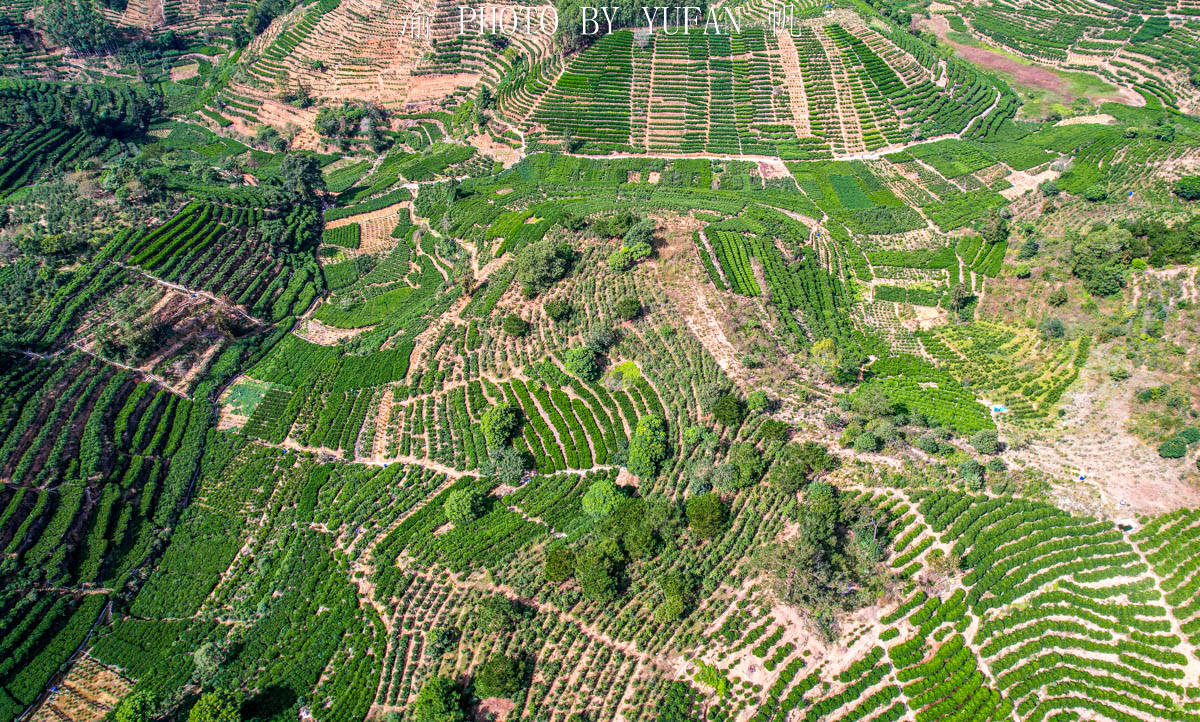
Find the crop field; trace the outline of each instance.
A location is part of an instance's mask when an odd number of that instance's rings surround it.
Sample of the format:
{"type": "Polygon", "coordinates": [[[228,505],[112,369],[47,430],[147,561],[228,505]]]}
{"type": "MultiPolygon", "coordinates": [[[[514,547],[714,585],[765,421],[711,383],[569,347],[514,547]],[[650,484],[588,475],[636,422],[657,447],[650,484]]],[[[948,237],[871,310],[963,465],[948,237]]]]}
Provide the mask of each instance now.
{"type": "Polygon", "coordinates": [[[682,31],[673,5],[648,29],[638,6],[623,7],[610,32],[581,33],[579,6],[376,1],[0,0],[0,721],[662,722],[1200,720],[1200,323],[1200,119],[1194,117],[1200,2],[953,3],[737,0],[710,9],[724,32],[682,31]],[[554,32],[519,32],[524,11],[561,14],[554,32]]]}

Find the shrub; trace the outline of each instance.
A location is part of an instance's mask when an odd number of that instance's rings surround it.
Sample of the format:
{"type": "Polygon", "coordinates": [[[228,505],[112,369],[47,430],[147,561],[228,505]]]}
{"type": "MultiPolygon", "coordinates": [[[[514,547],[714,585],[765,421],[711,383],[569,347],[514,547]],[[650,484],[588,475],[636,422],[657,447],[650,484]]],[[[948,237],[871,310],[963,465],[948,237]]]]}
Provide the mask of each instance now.
{"type": "Polygon", "coordinates": [[[504,317],[502,324],[502,329],[507,335],[515,337],[525,336],[529,329],[529,323],[516,314],[509,314],[504,317]]]}
{"type": "Polygon", "coordinates": [[[1045,338],[1050,339],[1062,338],[1065,334],[1065,327],[1062,321],[1057,318],[1050,317],[1043,320],[1038,326],[1039,330],[1045,338]]]}
{"type": "Polygon", "coordinates": [[[997,431],[994,429],[982,429],[970,438],[970,442],[973,448],[977,451],[982,454],[990,455],[999,453],[1000,447],[997,431]]]}
{"type": "Polygon", "coordinates": [[[974,490],[978,490],[982,489],[984,480],[984,467],[973,459],[969,459],[962,462],[958,467],[958,472],[960,476],[967,483],[968,487],[974,490]]]}
{"type": "Polygon", "coordinates": [[[640,316],[642,312],[642,305],[639,299],[634,296],[625,296],[618,301],[615,308],[615,311],[618,317],[625,321],[631,321],[640,316]]]}
{"type": "Polygon", "coordinates": [[[1191,201],[1200,199],[1200,175],[1187,175],[1179,178],[1174,185],[1172,190],[1176,195],[1185,200],[1191,201]]]}
{"type": "Polygon", "coordinates": [[[476,695],[482,698],[507,698],[515,694],[521,688],[521,670],[519,662],[515,659],[504,655],[496,655],[477,668],[473,679],[476,695]]]}
{"type": "Polygon", "coordinates": [[[765,464],[759,451],[753,444],[744,442],[732,445],[729,456],[729,462],[735,468],[735,488],[742,488],[752,485],[760,480],[765,470],[765,464]]]}
{"type": "Polygon", "coordinates": [[[449,495],[443,505],[443,510],[447,519],[457,527],[468,523],[480,517],[484,512],[486,499],[482,493],[475,489],[461,489],[453,492],[449,495]]]}
{"type": "Polygon", "coordinates": [[[863,452],[874,452],[878,450],[880,445],[879,439],[873,434],[869,432],[864,432],[857,435],[853,441],[853,447],[856,451],[863,452]]]}
{"type": "Polygon", "coordinates": [[[1065,304],[1068,299],[1068,295],[1065,286],[1059,286],[1052,291],[1047,297],[1047,303],[1054,307],[1059,307],[1065,304]]]}
{"type": "Polygon", "coordinates": [[[1187,442],[1181,435],[1177,434],[1164,441],[1158,448],[1158,452],[1163,458],[1174,459],[1183,457],[1187,451],[1187,442]]]}
{"type": "Polygon", "coordinates": [[[565,581],[573,576],[576,562],[575,555],[570,549],[564,546],[559,546],[548,550],[543,570],[543,574],[547,581],[554,582],[560,582],[565,581]]]}
{"type": "Polygon", "coordinates": [[[1083,198],[1090,202],[1098,202],[1106,200],[1108,197],[1107,189],[1101,184],[1094,184],[1083,191],[1083,198]]]}
{"type": "Polygon", "coordinates": [[[767,411],[771,405],[771,400],[765,391],[761,390],[757,390],[748,394],[747,401],[747,409],[751,412],[757,413],[767,411]]]}
{"type": "Polygon", "coordinates": [[[1033,258],[1040,251],[1040,245],[1034,238],[1028,238],[1022,243],[1017,256],[1018,260],[1028,260],[1033,258]]]}
{"type": "Polygon", "coordinates": [[[724,504],[717,494],[708,493],[693,496],[689,498],[686,504],[686,514],[690,528],[701,538],[710,538],[718,534],[726,527],[726,512],[724,504]]]}
{"type": "Polygon", "coordinates": [[[545,301],[544,309],[548,317],[553,321],[560,322],[567,319],[571,314],[573,309],[569,301],[566,298],[561,297],[545,301]]]}
{"type": "Polygon", "coordinates": [[[747,414],[743,403],[735,394],[724,394],[718,398],[711,408],[711,412],[718,422],[726,426],[733,427],[740,425],[747,414]]]}

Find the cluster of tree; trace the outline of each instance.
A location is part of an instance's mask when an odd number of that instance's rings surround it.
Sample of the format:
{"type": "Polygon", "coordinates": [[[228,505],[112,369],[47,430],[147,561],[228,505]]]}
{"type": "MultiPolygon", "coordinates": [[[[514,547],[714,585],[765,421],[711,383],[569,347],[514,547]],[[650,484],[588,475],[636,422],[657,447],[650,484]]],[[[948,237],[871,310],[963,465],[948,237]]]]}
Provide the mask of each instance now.
{"type": "Polygon", "coordinates": [[[505,484],[516,484],[532,465],[533,461],[526,452],[520,451],[513,447],[510,441],[520,426],[522,419],[522,413],[519,407],[511,403],[501,403],[490,407],[484,411],[479,422],[488,450],[488,457],[481,466],[481,473],[494,478],[505,484]]]}
{"type": "Polygon", "coordinates": [[[1129,220],[1121,222],[1121,227],[1130,232],[1133,237],[1131,241],[1131,256],[1136,258],[1147,252],[1146,261],[1153,266],[1191,263],[1200,249],[1200,218],[1194,217],[1185,221],[1181,221],[1169,226],[1161,220],[1152,219],[1129,220]]]}
{"type": "Polygon", "coordinates": [[[378,105],[372,104],[343,103],[340,107],[326,106],[321,108],[314,121],[314,129],[322,136],[339,140],[344,144],[350,140],[365,137],[377,151],[386,147],[386,137],[383,132],[387,126],[387,118],[386,111],[378,105]]]}
{"type": "Polygon", "coordinates": [[[638,262],[650,256],[652,249],[657,223],[652,219],[647,218],[631,226],[624,235],[621,247],[613,251],[609,256],[607,262],[609,269],[618,272],[625,272],[638,262]]]}
{"type": "Polygon", "coordinates": [[[516,255],[516,279],[521,284],[522,290],[526,297],[533,298],[545,291],[569,272],[576,259],[576,253],[567,244],[557,244],[548,239],[544,239],[525,246],[516,255]]]}
{"type": "Polygon", "coordinates": [[[832,485],[821,480],[809,484],[797,510],[798,536],[769,546],[755,556],[756,565],[765,572],[779,600],[805,610],[817,629],[829,640],[836,638],[836,614],[868,603],[877,596],[886,579],[886,571],[879,565],[885,555],[886,527],[880,516],[873,507],[864,502],[845,503],[832,485]]]}
{"type": "Polygon", "coordinates": [[[1081,279],[1085,288],[1094,295],[1107,296],[1117,293],[1126,285],[1129,265],[1133,257],[1147,255],[1149,250],[1144,241],[1138,243],[1130,231],[1115,224],[1110,226],[1093,227],[1090,231],[1074,239],[1071,246],[1068,262],[1072,273],[1081,279]]]}
{"type": "MultiPolygon", "coordinates": [[[[562,583],[573,579],[585,597],[597,601],[610,601],[618,596],[627,585],[626,568],[630,562],[649,559],[657,555],[673,555],[679,547],[685,522],[684,513],[678,502],[661,496],[645,498],[630,494],[628,489],[617,487],[611,479],[604,478],[591,483],[583,500],[583,509],[591,521],[590,533],[574,548],[564,543],[548,549],[543,570],[544,576],[549,582],[562,583]]],[[[705,501],[697,502],[693,496],[686,506],[686,522],[697,540],[713,536],[724,528],[726,512],[723,503],[714,495],[706,495],[705,501]]],[[[674,619],[685,613],[692,603],[693,582],[683,575],[665,575],[656,581],[662,596],[658,614],[661,619],[674,619]]]]}
{"type": "Polygon", "coordinates": [[[272,20],[287,13],[293,6],[292,0],[259,0],[248,7],[244,23],[246,30],[252,35],[257,35],[267,28],[272,20]]]}
{"type": "Polygon", "coordinates": [[[152,120],[159,116],[164,106],[163,96],[156,88],[140,83],[94,84],[62,84],[28,80],[16,80],[0,89],[0,126],[19,126],[37,124],[74,127],[96,136],[123,138],[142,135],[152,120]]]}
{"type": "Polygon", "coordinates": [[[58,44],[67,46],[81,54],[107,54],[117,49],[119,37],[116,29],[99,11],[95,5],[87,0],[45,0],[39,21],[44,31],[58,44]]]}

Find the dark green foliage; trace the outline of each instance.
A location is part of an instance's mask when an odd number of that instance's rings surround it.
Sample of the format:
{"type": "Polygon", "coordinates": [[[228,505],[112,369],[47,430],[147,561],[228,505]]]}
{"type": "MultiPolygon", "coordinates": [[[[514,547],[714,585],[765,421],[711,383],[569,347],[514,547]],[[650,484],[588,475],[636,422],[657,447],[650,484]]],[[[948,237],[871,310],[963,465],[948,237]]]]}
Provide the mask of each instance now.
{"type": "Polygon", "coordinates": [[[701,538],[711,538],[723,531],[726,525],[726,508],[719,495],[710,493],[691,496],[688,500],[686,506],[686,512],[689,528],[701,538]]]}
{"type": "Polygon", "coordinates": [[[516,279],[521,285],[526,296],[533,297],[545,291],[555,282],[562,278],[568,271],[573,255],[569,247],[555,244],[549,240],[540,240],[524,247],[518,252],[516,260],[516,279]]]}
{"type": "Polygon", "coordinates": [[[575,555],[570,548],[563,546],[557,546],[548,550],[543,570],[543,574],[547,581],[554,582],[562,582],[571,578],[574,574],[576,562],[575,555]]]}
{"type": "Polygon", "coordinates": [[[502,325],[502,329],[508,336],[519,337],[526,335],[529,329],[529,323],[514,313],[510,313],[503,318],[502,325]]]}
{"type": "Polygon", "coordinates": [[[639,299],[634,296],[625,296],[618,301],[615,308],[615,312],[619,318],[625,321],[632,321],[642,314],[642,305],[639,299]]]}
{"type": "Polygon", "coordinates": [[[973,459],[968,459],[959,464],[958,469],[959,476],[964,480],[971,489],[977,490],[983,488],[985,470],[983,466],[977,461],[973,459]]]}
{"type": "Polygon", "coordinates": [[[492,697],[507,698],[515,694],[522,686],[522,670],[520,662],[516,659],[503,655],[496,655],[485,662],[476,669],[472,679],[475,694],[483,699],[492,697]]]}
{"type": "Polygon", "coordinates": [[[479,602],[475,610],[478,621],[485,630],[495,632],[504,632],[512,630],[520,619],[520,615],[513,602],[501,594],[492,594],[479,602]]]}
{"type": "Polygon", "coordinates": [[[630,472],[639,477],[648,478],[656,475],[660,464],[667,456],[667,438],[665,421],[659,416],[644,416],[639,418],[630,440],[627,467],[630,472]]]}
{"type": "Polygon", "coordinates": [[[576,555],[575,577],[584,595],[593,601],[606,602],[615,599],[622,585],[622,574],[624,559],[616,540],[610,538],[593,541],[586,546],[576,555]]]}
{"type": "Polygon", "coordinates": [[[835,458],[819,443],[812,440],[801,443],[790,443],[783,448],[770,473],[770,480],[773,487],[784,493],[794,493],[807,484],[812,476],[833,468],[835,458]]]}
{"type": "Polygon", "coordinates": [[[414,701],[411,711],[412,722],[463,722],[466,718],[461,705],[461,693],[452,680],[447,677],[435,676],[428,679],[414,701]]]}
{"type": "Polygon", "coordinates": [[[506,445],[520,424],[521,416],[520,410],[514,403],[502,403],[491,406],[483,412],[480,418],[480,427],[489,448],[498,449],[506,445]]]}
{"type": "Polygon", "coordinates": [[[989,455],[998,453],[1001,450],[996,429],[983,429],[972,436],[970,442],[973,448],[981,454],[989,455]]]}
{"type": "Polygon", "coordinates": [[[564,364],[567,371],[587,381],[594,381],[600,377],[602,370],[597,349],[588,345],[568,349],[564,355],[564,364]]]}
{"type": "Polygon", "coordinates": [[[1176,195],[1185,200],[1191,201],[1200,199],[1200,175],[1186,175],[1179,178],[1175,183],[1172,190],[1176,195]]]}
{"type": "Polygon", "coordinates": [[[486,498],[479,490],[472,488],[455,490],[449,495],[444,503],[443,508],[446,518],[457,526],[465,525],[473,521],[483,514],[486,508],[486,498]]]}
{"type": "Polygon", "coordinates": [[[734,427],[739,426],[745,417],[746,412],[745,407],[740,398],[733,394],[724,394],[717,399],[711,408],[711,412],[716,420],[725,426],[734,427]]]}
{"type": "Polygon", "coordinates": [[[733,444],[730,450],[729,459],[735,470],[735,488],[743,488],[755,484],[761,479],[765,469],[765,463],[761,453],[753,444],[745,442],[733,444]]]}
{"type": "Polygon", "coordinates": [[[241,722],[240,701],[232,692],[224,691],[216,691],[203,694],[191,709],[188,716],[188,722],[241,722]]]}

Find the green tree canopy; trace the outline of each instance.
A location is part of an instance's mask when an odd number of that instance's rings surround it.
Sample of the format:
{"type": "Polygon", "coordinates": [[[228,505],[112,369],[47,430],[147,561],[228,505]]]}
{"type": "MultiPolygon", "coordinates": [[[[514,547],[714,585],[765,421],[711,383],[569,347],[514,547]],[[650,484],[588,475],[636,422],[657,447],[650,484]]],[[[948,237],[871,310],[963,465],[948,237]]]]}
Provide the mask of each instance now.
{"type": "Polygon", "coordinates": [[[711,538],[718,534],[726,527],[726,509],[724,504],[717,494],[707,493],[690,496],[686,505],[686,514],[690,528],[701,538],[711,538]]]}
{"type": "Polygon", "coordinates": [[[414,701],[411,711],[411,719],[415,722],[465,722],[466,716],[462,710],[461,692],[450,678],[439,676],[428,678],[414,701]]]}
{"type": "Polygon", "coordinates": [[[240,699],[229,691],[214,691],[202,694],[199,699],[189,712],[188,722],[241,722],[240,707],[240,699]]]}
{"type": "Polygon", "coordinates": [[[486,497],[479,489],[468,488],[454,491],[450,493],[443,505],[443,510],[447,519],[457,526],[465,525],[478,518],[484,513],[486,506],[486,497]]]}
{"type": "Polygon", "coordinates": [[[622,495],[611,478],[602,478],[590,484],[582,500],[582,507],[585,513],[594,519],[600,519],[610,514],[616,509],[622,498],[622,495]]]}
{"type": "Polygon", "coordinates": [[[482,698],[507,698],[513,696],[522,686],[521,671],[521,666],[518,660],[501,654],[492,657],[475,670],[473,681],[476,695],[482,698]]]}
{"type": "Polygon", "coordinates": [[[480,419],[480,426],[487,446],[491,449],[497,449],[506,445],[519,426],[521,415],[519,408],[514,404],[507,402],[491,406],[484,411],[480,419]]]}
{"type": "Polygon", "coordinates": [[[657,474],[659,466],[668,454],[666,424],[661,417],[654,415],[639,417],[629,444],[627,468],[634,475],[644,478],[652,477],[657,474]]]}

